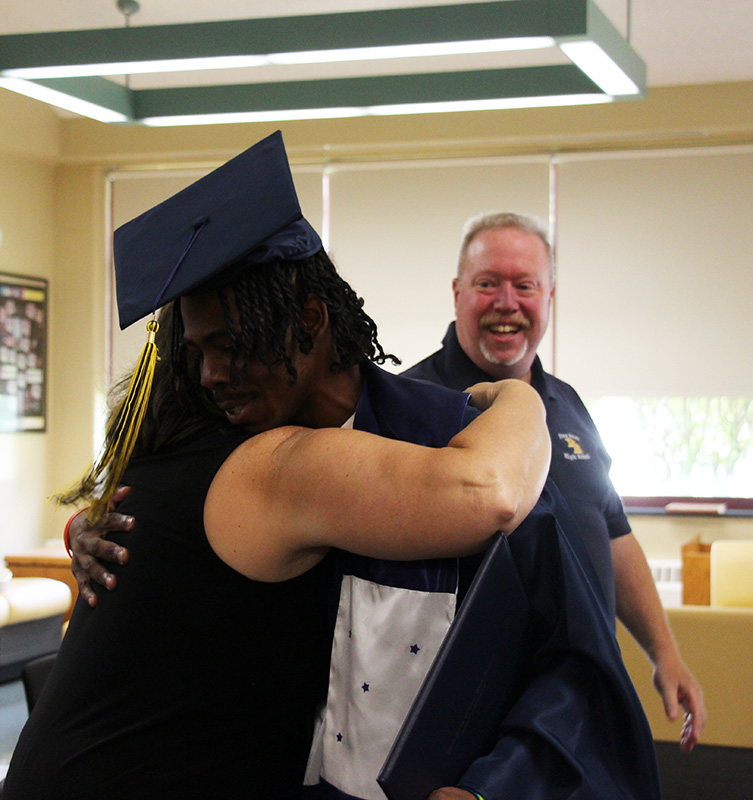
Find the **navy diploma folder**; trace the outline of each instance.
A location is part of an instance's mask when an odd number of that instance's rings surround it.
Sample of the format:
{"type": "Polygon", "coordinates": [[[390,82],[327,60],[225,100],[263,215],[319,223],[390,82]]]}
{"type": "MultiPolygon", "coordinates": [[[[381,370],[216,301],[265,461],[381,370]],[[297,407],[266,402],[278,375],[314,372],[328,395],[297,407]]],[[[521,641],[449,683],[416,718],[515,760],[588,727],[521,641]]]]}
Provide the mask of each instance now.
{"type": "Polygon", "coordinates": [[[437,788],[455,785],[475,759],[488,753],[496,743],[501,722],[519,695],[523,684],[523,671],[529,657],[530,607],[506,537],[499,532],[487,551],[457,615],[439,649],[377,779],[389,800],[424,800],[437,788]]]}

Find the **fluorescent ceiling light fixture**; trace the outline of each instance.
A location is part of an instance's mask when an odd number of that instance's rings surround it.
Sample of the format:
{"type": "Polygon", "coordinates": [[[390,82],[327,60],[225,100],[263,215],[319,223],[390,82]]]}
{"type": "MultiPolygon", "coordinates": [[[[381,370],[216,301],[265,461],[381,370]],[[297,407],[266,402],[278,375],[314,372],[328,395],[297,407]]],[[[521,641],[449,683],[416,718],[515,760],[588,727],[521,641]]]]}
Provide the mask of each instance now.
{"type": "Polygon", "coordinates": [[[167,73],[172,72],[224,69],[237,69],[262,66],[270,64],[269,58],[264,56],[224,56],[189,59],[159,60],[67,65],[10,69],[0,71],[0,75],[31,80],[80,77],[167,73]]]}
{"type": "Polygon", "coordinates": [[[514,108],[574,104],[586,102],[639,98],[645,91],[645,64],[592,0],[488,0],[480,2],[268,18],[24,34],[0,34],[0,77],[6,76],[0,85],[100,121],[150,124],[211,124],[230,121],[276,121],[387,114],[430,113],[477,108],[514,108]],[[133,89],[105,76],[240,68],[329,62],[336,63],[439,55],[448,59],[441,72],[286,80],[281,69],[266,83],[196,85],[133,89]],[[550,47],[559,47],[572,63],[463,71],[452,56],[550,47]]]}
{"type": "Polygon", "coordinates": [[[565,42],[560,45],[560,49],[587,75],[608,95],[616,96],[640,94],[640,89],[635,83],[595,41],[577,41],[575,42],[565,42]]]}
{"type": "Polygon", "coordinates": [[[339,63],[357,61],[436,56],[443,56],[542,49],[555,46],[555,42],[552,36],[541,36],[400,45],[275,53],[263,55],[241,55],[165,60],[63,65],[5,69],[0,71],[0,75],[31,80],[79,77],[124,75],[250,68],[273,65],[298,65],[312,63],[339,63]]]}
{"type": "Polygon", "coordinates": [[[489,100],[455,101],[345,108],[303,109],[286,111],[244,112],[177,116],[143,118],[140,123],[152,127],[159,127],[262,122],[379,116],[461,112],[599,104],[613,102],[613,98],[602,94],[583,94],[579,95],[557,95],[538,97],[504,98],[489,100]]]}
{"type": "Polygon", "coordinates": [[[127,116],[112,109],[90,102],[78,97],[52,89],[30,81],[0,76],[0,87],[5,88],[17,93],[39,100],[43,102],[101,122],[109,123],[126,122],[130,120],[127,116]]]}
{"type": "Polygon", "coordinates": [[[353,61],[452,55],[542,49],[555,46],[554,38],[549,36],[520,37],[480,40],[415,44],[314,51],[306,51],[274,54],[268,55],[269,63],[277,64],[335,63],[353,61]]]}
{"type": "Polygon", "coordinates": [[[614,97],[634,98],[642,95],[645,90],[646,78],[645,64],[592,0],[571,0],[561,5],[563,9],[570,8],[574,16],[579,18],[577,26],[581,28],[581,32],[577,34],[570,33],[557,37],[558,46],[576,66],[606,93],[614,97]]]}
{"type": "Polygon", "coordinates": [[[589,95],[561,95],[513,98],[504,98],[480,101],[466,101],[444,102],[404,105],[391,105],[367,108],[368,115],[380,116],[425,113],[442,113],[514,109],[561,106],[599,104],[613,102],[613,98],[600,94],[589,95]]]}
{"type": "Polygon", "coordinates": [[[325,108],[323,109],[297,109],[277,111],[235,112],[210,114],[182,115],[159,117],[149,117],[139,120],[142,124],[152,127],[188,126],[195,125],[290,121],[296,120],[331,119],[365,116],[364,110],[359,108],[325,108]]]}

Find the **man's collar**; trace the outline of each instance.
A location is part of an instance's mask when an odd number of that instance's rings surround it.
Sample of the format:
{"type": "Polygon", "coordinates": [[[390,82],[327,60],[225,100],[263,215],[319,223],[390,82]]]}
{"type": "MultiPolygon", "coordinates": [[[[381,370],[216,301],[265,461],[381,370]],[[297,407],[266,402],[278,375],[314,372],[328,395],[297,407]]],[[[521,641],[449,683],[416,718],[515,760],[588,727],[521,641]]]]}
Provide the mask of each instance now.
{"type": "Polygon", "coordinates": [[[553,377],[544,371],[540,358],[537,354],[531,368],[531,384],[542,397],[546,396],[550,400],[556,400],[558,396],[553,377]]]}
{"type": "Polygon", "coordinates": [[[455,433],[463,427],[468,405],[469,396],[440,385],[389,373],[369,361],[360,366],[364,377],[364,387],[356,413],[355,428],[395,439],[433,446],[443,447],[455,433]]]}
{"type": "Polygon", "coordinates": [[[538,353],[535,357],[531,367],[531,385],[540,393],[545,390],[546,383],[544,370],[538,353]]]}

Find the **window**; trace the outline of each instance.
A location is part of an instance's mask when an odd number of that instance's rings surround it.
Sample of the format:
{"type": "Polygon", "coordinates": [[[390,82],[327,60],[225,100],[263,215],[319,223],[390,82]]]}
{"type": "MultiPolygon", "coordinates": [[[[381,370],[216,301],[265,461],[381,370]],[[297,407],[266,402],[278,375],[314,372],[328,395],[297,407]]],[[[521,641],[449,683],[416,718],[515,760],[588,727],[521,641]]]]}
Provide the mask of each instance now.
{"type": "Polygon", "coordinates": [[[617,490],[623,496],[647,496],[712,498],[728,497],[753,498],[753,399],[740,397],[672,397],[650,398],[603,397],[586,403],[613,461],[611,476],[617,490]]]}
{"type": "Polygon", "coordinates": [[[557,160],[557,247],[558,279],[555,313],[555,375],[572,384],[585,399],[613,461],[611,477],[622,498],[644,497],[648,506],[659,509],[671,498],[743,498],[742,506],[753,510],[753,373],[749,368],[753,343],[753,317],[748,311],[753,288],[749,233],[753,218],[753,148],[710,148],[706,149],[567,155],[557,160]]]}

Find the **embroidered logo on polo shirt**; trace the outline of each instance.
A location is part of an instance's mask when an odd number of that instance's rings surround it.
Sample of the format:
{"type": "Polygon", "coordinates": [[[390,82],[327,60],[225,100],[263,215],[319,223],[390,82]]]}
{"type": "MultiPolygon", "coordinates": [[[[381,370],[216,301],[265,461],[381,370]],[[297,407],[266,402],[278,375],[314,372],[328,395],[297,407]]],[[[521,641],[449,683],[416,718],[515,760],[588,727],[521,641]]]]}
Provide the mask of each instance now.
{"type": "Polygon", "coordinates": [[[568,450],[563,453],[565,459],[570,461],[583,460],[589,460],[592,456],[588,453],[584,452],[579,435],[571,433],[559,433],[558,438],[565,443],[568,450]]]}

